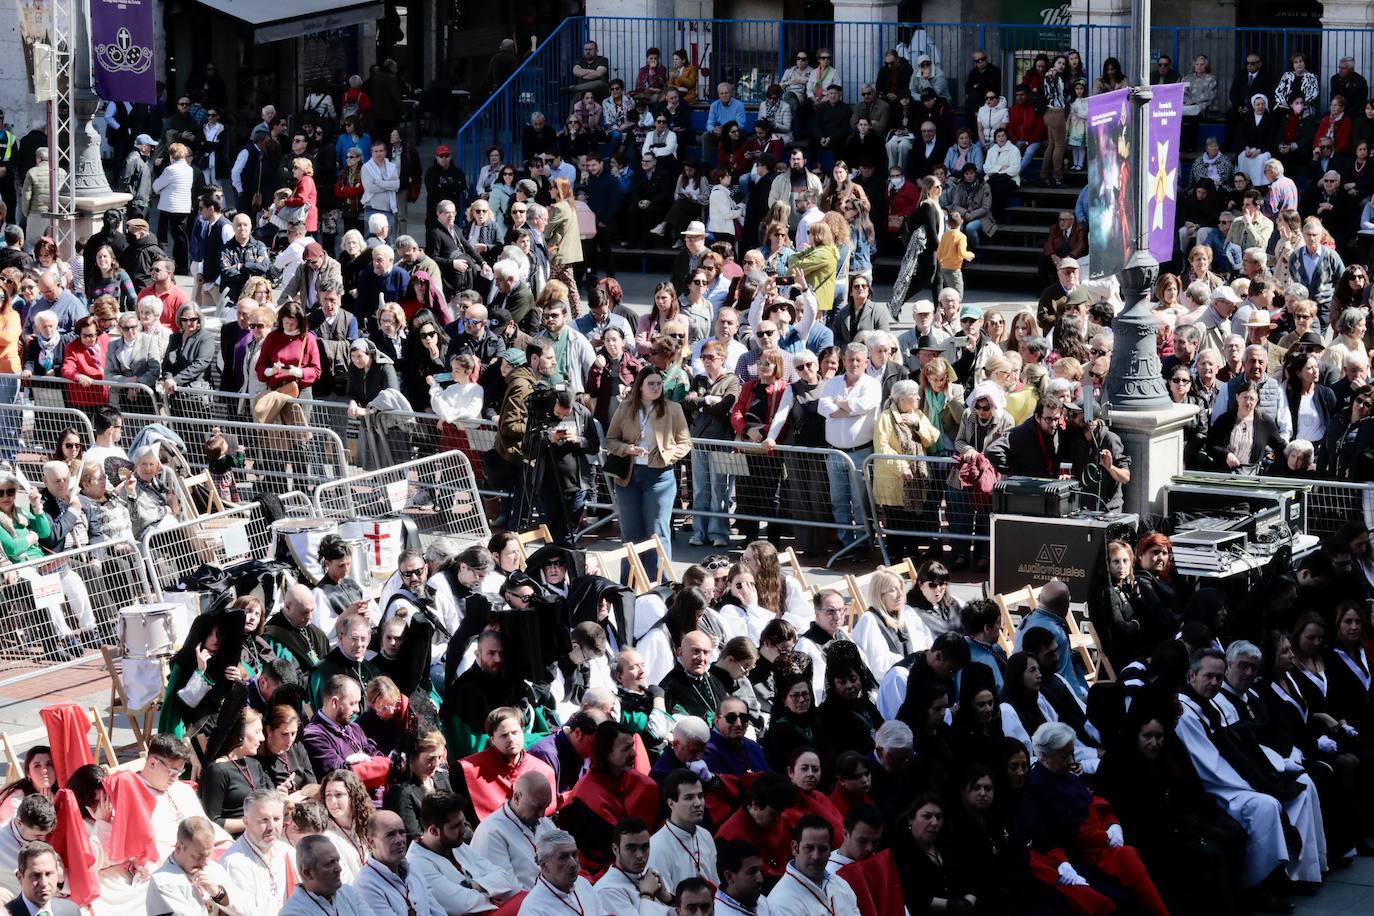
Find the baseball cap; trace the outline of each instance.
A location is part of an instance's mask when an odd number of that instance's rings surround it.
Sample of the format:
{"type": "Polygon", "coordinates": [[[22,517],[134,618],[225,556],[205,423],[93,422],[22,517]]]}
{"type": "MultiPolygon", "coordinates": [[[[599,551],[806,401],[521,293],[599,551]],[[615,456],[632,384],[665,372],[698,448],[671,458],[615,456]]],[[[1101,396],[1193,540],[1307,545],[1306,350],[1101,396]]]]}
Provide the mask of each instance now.
{"type": "Polygon", "coordinates": [[[137,146],[156,146],[156,142],[152,137],[145,133],[140,133],[135,139],[134,144],[137,146]]]}
{"type": "Polygon", "coordinates": [[[1074,257],[1065,257],[1060,260],[1057,268],[1058,270],[1069,269],[1079,269],[1080,267],[1079,262],[1074,257]]]}
{"type": "Polygon", "coordinates": [[[984,313],[982,308],[973,304],[966,304],[961,307],[959,314],[960,321],[968,318],[977,319],[981,319],[984,313]]]}
{"type": "Polygon", "coordinates": [[[134,218],[126,221],[125,226],[126,229],[140,229],[147,230],[150,228],[147,220],[140,218],[134,218]]]}
{"type": "Polygon", "coordinates": [[[1221,285],[1211,293],[1211,301],[1223,300],[1232,304],[1237,304],[1241,301],[1241,297],[1228,285],[1221,285]]]}
{"type": "Polygon", "coordinates": [[[502,328],[514,319],[508,309],[500,308],[490,309],[488,316],[488,324],[493,327],[498,328],[502,328]]]}
{"type": "Polygon", "coordinates": [[[916,300],[913,306],[913,314],[934,314],[935,309],[934,304],[931,300],[927,299],[916,300]]]}
{"type": "Polygon", "coordinates": [[[269,128],[264,124],[260,123],[254,127],[250,135],[250,139],[254,141],[268,136],[270,132],[269,128]]]}
{"type": "Polygon", "coordinates": [[[436,148],[436,156],[450,155],[451,151],[450,147],[446,145],[441,145],[436,148]]]}

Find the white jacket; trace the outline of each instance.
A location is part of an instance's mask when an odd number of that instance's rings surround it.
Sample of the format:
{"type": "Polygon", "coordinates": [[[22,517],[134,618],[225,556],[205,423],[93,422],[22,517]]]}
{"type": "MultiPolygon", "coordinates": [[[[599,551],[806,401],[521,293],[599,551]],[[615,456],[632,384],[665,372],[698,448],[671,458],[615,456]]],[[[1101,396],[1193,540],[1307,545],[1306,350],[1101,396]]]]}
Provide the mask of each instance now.
{"type": "Polygon", "coordinates": [[[745,211],[743,207],[736,205],[727,187],[720,185],[715,185],[710,192],[707,228],[708,232],[735,235],[735,220],[742,219],[745,211]]]}
{"type": "Polygon", "coordinates": [[[641,151],[642,155],[651,153],[660,160],[669,157],[676,157],[678,143],[677,134],[670,130],[665,130],[666,137],[659,138],[654,131],[649,131],[646,136],[641,151]]]}
{"type": "Polygon", "coordinates": [[[361,177],[364,190],[361,199],[364,207],[390,213],[397,213],[397,202],[396,193],[400,188],[398,166],[389,159],[379,167],[373,159],[369,158],[361,168],[361,177]]]}
{"type": "Polygon", "coordinates": [[[993,106],[983,105],[977,110],[976,119],[980,139],[986,149],[994,143],[994,134],[997,128],[1006,126],[1009,120],[1005,97],[999,97],[993,106]]]}
{"type": "Polygon", "coordinates": [[[161,174],[153,181],[152,190],[159,195],[158,208],[162,213],[183,214],[192,212],[192,189],[194,178],[194,171],[191,165],[183,159],[178,159],[168,165],[161,174]]]}
{"type": "Polygon", "coordinates": [[[1015,145],[1009,141],[1001,146],[994,144],[986,150],[984,165],[985,175],[1002,174],[1011,177],[1016,184],[1020,184],[1019,175],[1021,164],[1021,154],[1015,145]]]}

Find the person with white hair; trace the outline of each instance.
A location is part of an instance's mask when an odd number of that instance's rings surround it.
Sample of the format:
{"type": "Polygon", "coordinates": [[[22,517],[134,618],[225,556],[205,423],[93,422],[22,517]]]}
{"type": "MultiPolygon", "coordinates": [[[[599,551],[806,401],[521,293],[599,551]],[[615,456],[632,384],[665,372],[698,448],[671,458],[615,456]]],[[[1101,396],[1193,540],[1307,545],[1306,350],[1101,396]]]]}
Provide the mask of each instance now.
{"type": "Polygon", "coordinates": [[[535,855],[540,871],[533,888],[525,898],[518,911],[521,916],[567,916],[570,909],[575,913],[591,915],[605,912],[599,901],[597,891],[590,882],[579,874],[581,866],[576,839],[567,831],[555,830],[542,835],[535,843],[535,855]]]}
{"type": "Polygon", "coordinates": [[[339,851],[329,839],[323,835],[313,834],[302,838],[295,848],[296,864],[299,882],[280,912],[280,916],[319,916],[324,913],[339,916],[362,916],[370,912],[352,887],[343,883],[339,851]]]}
{"type": "MultiPolygon", "coordinates": [[[[1190,660],[1187,683],[1178,696],[1181,713],[1175,728],[1206,790],[1224,810],[1242,824],[1248,837],[1244,881],[1247,887],[1258,887],[1282,867],[1291,880],[1320,882],[1327,860],[1322,812],[1311,779],[1264,753],[1251,730],[1234,727],[1218,698],[1229,667],[1227,657],[1213,648],[1195,650],[1190,660]],[[1301,849],[1295,854],[1288,846],[1284,817],[1301,839],[1301,849]]],[[[1240,670],[1240,661],[1254,658],[1241,647],[1229,666],[1235,669],[1229,706],[1238,713],[1245,704],[1237,705],[1236,700],[1245,696],[1254,677],[1240,670]]]]}

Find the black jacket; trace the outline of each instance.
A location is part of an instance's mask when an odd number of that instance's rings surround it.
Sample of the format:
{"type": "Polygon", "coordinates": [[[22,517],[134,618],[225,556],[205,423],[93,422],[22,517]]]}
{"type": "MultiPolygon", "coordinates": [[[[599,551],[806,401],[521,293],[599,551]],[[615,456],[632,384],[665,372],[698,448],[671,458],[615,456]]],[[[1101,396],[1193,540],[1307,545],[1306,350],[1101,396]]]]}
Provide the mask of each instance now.
{"type": "Polygon", "coordinates": [[[474,288],[474,278],[478,276],[485,259],[472,248],[465,235],[456,225],[450,229],[436,222],[429,230],[425,250],[439,267],[445,292],[455,293],[474,288]],[[468,270],[460,272],[452,264],[453,259],[464,259],[470,264],[468,270]]]}
{"type": "MultiPolygon", "coordinates": [[[[1254,417],[1254,429],[1252,447],[1249,455],[1239,456],[1242,466],[1250,467],[1260,464],[1264,458],[1266,448],[1271,449],[1280,460],[1287,443],[1280,436],[1276,424],[1256,413],[1254,417]]],[[[1214,469],[1222,473],[1232,472],[1227,462],[1229,442],[1236,420],[1235,411],[1227,411],[1212,425],[1207,437],[1207,452],[1212,460],[1214,469]]]]}

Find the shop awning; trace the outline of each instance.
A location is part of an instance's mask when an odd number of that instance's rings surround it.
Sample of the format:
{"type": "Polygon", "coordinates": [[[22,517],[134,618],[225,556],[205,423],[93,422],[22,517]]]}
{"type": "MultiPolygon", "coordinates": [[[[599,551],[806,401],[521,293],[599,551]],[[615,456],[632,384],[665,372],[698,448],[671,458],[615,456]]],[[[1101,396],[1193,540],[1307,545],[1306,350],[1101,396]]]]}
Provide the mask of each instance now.
{"type": "Polygon", "coordinates": [[[218,13],[230,16],[255,27],[254,41],[257,45],[345,27],[379,19],[383,14],[383,3],[376,0],[295,0],[287,4],[277,0],[198,0],[202,5],[218,13]]]}

